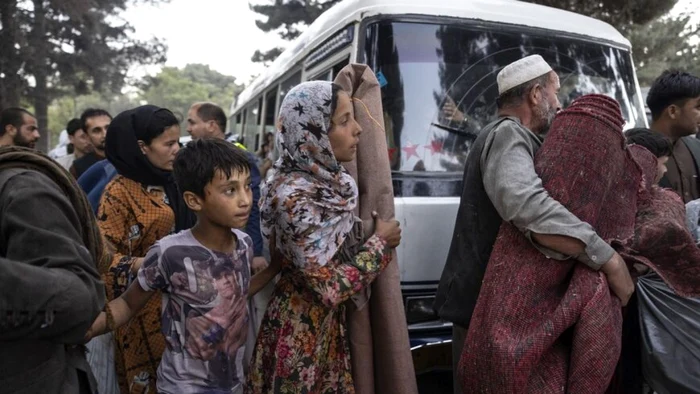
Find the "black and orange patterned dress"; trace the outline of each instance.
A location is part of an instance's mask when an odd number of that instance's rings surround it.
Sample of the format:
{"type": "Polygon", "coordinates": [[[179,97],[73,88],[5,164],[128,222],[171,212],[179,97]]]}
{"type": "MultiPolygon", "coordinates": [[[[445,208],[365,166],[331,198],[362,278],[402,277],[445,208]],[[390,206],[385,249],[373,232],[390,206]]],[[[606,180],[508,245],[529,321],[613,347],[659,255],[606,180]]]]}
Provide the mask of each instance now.
{"type": "MultiPolygon", "coordinates": [[[[132,267],[136,259],[144,257],[151,246],[157,241],[174,231],[175,219],[174,212],[168,204],[165,192],[161,187],[146,186],[118,174],[106,187],[100,203],[98,214],[98,224],[104,236],[114,247],[116,251],[109,270],[103,277],[107,291],[108,300],[112,300],[121,295],[135,277],[132,267]]],[[[146,306],[129,322],[114,333],[115,341],[115,359],[119,385],[122,393],[156,393],[156,372],[166,345],[161,332],[160,294],[151,298],[146,306]]]]}

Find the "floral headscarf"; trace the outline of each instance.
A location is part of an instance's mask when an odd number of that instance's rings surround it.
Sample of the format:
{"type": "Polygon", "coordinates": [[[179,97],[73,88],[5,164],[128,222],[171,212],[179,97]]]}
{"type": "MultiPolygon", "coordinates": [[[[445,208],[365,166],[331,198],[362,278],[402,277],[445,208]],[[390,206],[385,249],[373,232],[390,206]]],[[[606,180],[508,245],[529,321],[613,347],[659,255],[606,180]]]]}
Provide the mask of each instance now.
{"type": "Polygon", "coordinates": [[[309,264],[323,266],[332,259],[354,226],[355,217],[353,212],[357,204],[358,190],[355,181],[340,164],[333,154],[328,135],[331,126],[333,86],[330,82],[307,82],[297,86],[288,93],[280,108],[277,143],[281,155],[274,167],[274,173],[262,187],[261,210],[261,225],[263,234],[269,239],[272,229],[275,229],[276,245],[284,257],[298,266],[309,264]]]}

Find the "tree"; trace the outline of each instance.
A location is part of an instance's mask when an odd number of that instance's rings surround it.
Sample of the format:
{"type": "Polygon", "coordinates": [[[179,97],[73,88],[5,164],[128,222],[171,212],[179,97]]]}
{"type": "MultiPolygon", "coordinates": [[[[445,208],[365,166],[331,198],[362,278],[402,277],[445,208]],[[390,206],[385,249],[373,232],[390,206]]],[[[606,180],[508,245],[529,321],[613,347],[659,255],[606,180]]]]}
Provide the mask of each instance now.
{"type": "MultiPolygon", "coordinates": [[[[292,40],[298,37],[301,33],[300,26],[305,26],[311,24],[323,13],[341,0],[268,0],[263,4],[250,4],[250,7],[254,12],[268,18],[266,21],[256,20],[256,26],[265,32],[277,31],[281,38],[288,40],[292,40]]],[[[251,60],[255,62],[269,63],[278,57],[282,52],[282,48],[277,47],[266,52],[256,51],[251,60]]]]}
{"type": "Polygon", "coordinates": [[[238,84],[235,77],[224,75],[216,71],[211,70],[209,66],[200,64],[188,64],[182,69],[171,67],[164,67],[157,76],[146,77],[139,85],[141,90],[140,98],[148,103],[170,109],[183,120],[181,133],[185,134],[186,127],[185,122],[188,109],[194,102],[209,101],[221,106],[227,113],[232,99],[243,90],[243,86],[238,84]]]}
{"type": "Polygon", "coordinates": [[[283,52],[283,48],[277,47],[269,50],[265,52],[261,52],[260,50],[256,50],[254,54],[251,59],[254,63],[262,63],[267,66],[277,58],[283,52]]]}
{"type": "Polygon", "coordinates": [[[664,70],[675,68],[700,76],[700,47],[697,42],[693,40],[700,32],[700,25],[691,25],[689,15],[684,15],[675,18],[662,17],[646,25],[638,25],[630,29],[628,37],[633,44],[637,75],[641,86],[649,86],[664,70]]]}
{"type": "Polygon", "coordinates": [[[156,39],[147,42],[135,40],[131,35],[133,29],[129,24],[115,16],[125,9],[127,3],[168,1],[162,0],[2,0],[0,6],[0,20],[2,24],[0,35],[0,107],[19,105],[23,97],[30,98],[43,136],[39,144],[40,149],[48,149],[48,107],[52,100],[67,94],[84,94],[94,91],[109,93],[119,92],[123,86],[126,73],[132,64],[154,64],[165,62],[165,46],[156,39]]]}
{"type": "Polygon", "coordinates": [[[539,4],[570,11],[602,20],[609,23],[619,29],[625,31],[630,25],[637,24],[645,24],[669,12],[679,0],[599,0],[595,1],[581,0],[528,0],[528,2],[539,4]]]}
{"type": "Polygon", "coordinates": [[[54,99],[49,106],[48,113],[48,129],[56,131],[51,136],[50,147],[54,147],[59,141],[60,131],[64,130],[69,120],[80,117],[81,113],[88,108],[99,108],[107,110],[113,117],[119,113],[135,107],[139,105],[138,97],[133,94],[105,95],[94,92],[88,95],[67,95],[54,99]]]}
{"type": "Polygon", "coordinates": [[[668,17],[668,13],[678,0],[638,0],[634,1],[618,0],[587,1],[582,0],[530,0],[530,2],[568,10],[590,16],[608,22],[622,32],[631,42],[639,81],[642,86],[647,86],[666,69],[673,68],[682,69],[700,76],[700,46],[694,39],[700,31],[699,26],[690,24],[690,16],[668,17]]]}

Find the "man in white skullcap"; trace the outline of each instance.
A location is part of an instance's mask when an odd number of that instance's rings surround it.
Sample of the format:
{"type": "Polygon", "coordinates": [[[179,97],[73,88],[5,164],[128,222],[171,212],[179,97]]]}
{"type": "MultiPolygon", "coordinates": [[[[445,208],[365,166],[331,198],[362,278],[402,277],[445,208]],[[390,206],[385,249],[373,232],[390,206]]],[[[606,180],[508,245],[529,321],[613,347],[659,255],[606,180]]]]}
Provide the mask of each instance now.
{"type": "MultiPolygon", "coordinates": [[[[560,86],[559,77],[540,55],[531,55],[508,65],[497,75],[498,97],[498,119],[483,128],[470,150],[466,162],[463,180],[463,190],[450,249],[438,289],[434,308],[441,318],[453,323],[453,372],[457,369],[467,331],[479,294],[486,267],[502,221],[508,221],[520,229],[543,254],[557,260],[574,258],[594,270],[601,270],[606,274],[612,291],[626,304],[635,288],[622,258],[604,241],[598,236],[590,225],[581,221],[547,193],[534,167],[534,157],[561,105],[557,96],[560,86]]],[[[455,379],[455,393],[461,392],[459,385],[455,379]]]]}

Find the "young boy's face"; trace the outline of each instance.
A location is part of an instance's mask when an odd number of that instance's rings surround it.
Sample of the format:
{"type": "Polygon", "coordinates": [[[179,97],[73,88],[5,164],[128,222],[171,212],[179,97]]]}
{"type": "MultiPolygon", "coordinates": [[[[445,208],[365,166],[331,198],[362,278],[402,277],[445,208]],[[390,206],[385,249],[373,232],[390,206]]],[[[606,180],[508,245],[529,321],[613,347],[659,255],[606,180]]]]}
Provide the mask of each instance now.
{"type": "Polygon", "coordinates": [[[223,171],[217,170],[211,182],[204,187],[205,196],[203,200],[201,212],[206,216],[209,221],[223,227],[234,228],[241,228],[245,227],[249,217],[252,206],[252,198],[251,179],[249,171],[240,171],[232,170],[230,177],[227,177],[223,171]]]}
{"type": "Polygon", "coordinates": [[[668,162],[669,158],[668,156],[663,156],[658,158],[657,159],[657,174],[656,178],[655,183],[658,183],[663,177],[667,171],[667,168],[666,163],[668,162]]]}

